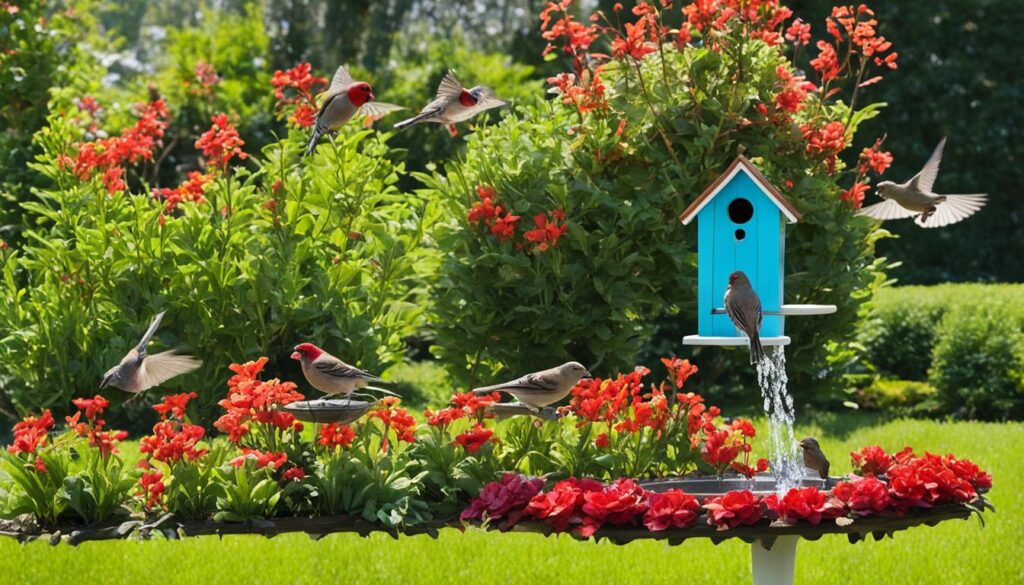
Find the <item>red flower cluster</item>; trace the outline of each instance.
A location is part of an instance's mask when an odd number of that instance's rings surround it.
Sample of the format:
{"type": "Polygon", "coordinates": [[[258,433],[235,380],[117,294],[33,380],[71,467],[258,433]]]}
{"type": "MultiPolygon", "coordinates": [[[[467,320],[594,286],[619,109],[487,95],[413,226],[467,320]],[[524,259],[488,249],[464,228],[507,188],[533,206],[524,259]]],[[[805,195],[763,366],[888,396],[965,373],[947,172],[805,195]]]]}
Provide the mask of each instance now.
{"type": "Polygon", "coordinates": [[[180,460],[193,461],[207,454],[208,449],[198,449],[197,444],[205,436],[205,430],[202,426],[189,424],[184,421],[188,402],[197,396],[196,392],[166,396],[160,404],[152,406],[161,416],[161,421],[154,425],[152,435],[141,439],[139,451],[157,460],[172,465],[180,460]]]}
{"type": "Polygon", "coordinates": [[[853,466],[862,475],[869,476],[873,476],[885,474],[897,461],[895,456],[888,454],[881,446],[867,446],[858,451],[850,453],[853,466]]]}
{"type": "Polygon", "coordinates": [[[339,447],[346,448],[356,439],[356,433],[351,426],[337,423],[331,423],[322,426],[320,430],[319,444],[325,447],[329,450],[333,450],[339,447]]]}
{"type": "Polygon", "coordinates": [[[635,523],[638,517],[644,514],[648,510],[647,493],[631,479],[622,478],[605,487],[599,491],[588,491],[583,494],[584,502],[582,509],[584,515],[582,524],[579,530],[580,536],[589,537],[603,525],[608,524],[615,526],[622,526],[635,523]]]}
{"type": "Polygon", "coordinates": [[[867,183],[855,181],[850,189],[844,190],[840,192],[840,200],[850,203],[853,209],[860,209],[862,205],[869,187],[867,183]]]}
{"type": "Polygon", "coordinates": [[[690,363],[689,360],[679,358],[674,355],[670,358],[661,358],[661,363],[667,368],[670,378],[677,389],[681,389],[692,375],[698,372],[698,367],[690,363]]]}
{"type": "Polygon", "coordinates": [[[834,174],[837,154],[844,149],[846,144],[845,127],[843,123],[838,121],[827,122],[823,127],[816,127],[810,124],[801,125],[801,131],[805,140],[807,141],[806,152],[811,155],[823,157],[830,172],[834,174]]]}
{"type": "Polygon", "coordinates": [[[765,506],[776,514],[779,519],[788,524],[795,524],[802,519],[815,525],[820,523],[822,519],[836,518],[844,514],[844,504],[838,499],[814,487],[792,488],[780,499],[777,494],[771,494],[764,499],[765,506]]]}
{"type": "Polygon", "coordinates": [[[396,405],[401,401],[394,397],[386,397],[380,401],[380,407],[369,414],[369,418],[377,418],[384,424],[384,431],[380,450],[387,452],[389,445],[388,432],[394,431],[397,441],[411,443],[415,442],[415,433],[416,423],[414,418],[403,408],[396,405]]]}
{"type": "Polygon", "coordinates": [[[295,383],[274,380],[260,381],[259,374],[268,361],[267,357],[261,357],[257,361],[244,364],[233,364],[228,368],[236,374],[228,380],[228,397],[217,403],[227,411],[213,424],[217,429],[229,435],[229,442],[238,443],[249,434],[251,424],[259,424],[274,427],[279,433],[290,430],[301,431],[303,426],[294,416],[280,409],[285,405],[303,399],[303,395],[297,392],[295,383]]]}
{"type": "Polygon", "coordinates": [[[16,454],[21,453],[34,454],[39,447],[46,445],[49,431],[54,427],[55,423],[51,411],[47,408],[39,417],[27,416],[15,425],[13,429],[13,441],[7,448],[8,452],[16,454]]]}
{"type": "Polygon", "coordinates": [[[207,164],[224,170],[231,159],[237,156],[241,160],[247,159],[247,154],[240,149],[245,143],[239,136],[237,130],[230,122],[226,114],[220,113],[211,117],[211,128],[203,133],[195,143],[195,148],[200,149],[205,159],[207,164]]]}
{"type": "Polygon", "coordinates": [[[591,44],[597,39],[599,31],[597,25],[585,25],[575,20],[568,10],[574,0],[560,0],[556,2],[549,2],[540,14],[542,37],[549,42],[543,53],[545,55],[554,49],[554,42],[564,39],[562,49],[576,59],[581,59],[584,53],[589,50],[591,44]],[[561,14],[560,18],[555,18],[557,12],[561,14]]]}
{"type": "Polygon", "coordinates": [[[763,518],[764,512],[761,502],[753,493],[748,490],[732,491],[718,497],[707,498],[704,503],[704,508],[708,513],[708,524],[714,526],[719,530],[729,530],[741,525],[750,525],[755,524],[763,518]]]}
{"type": "Polygon", "coordinates": [[[599,71],[593,71],[586,69],[577,74],[571,73],[561,73],[553,77],[549,77],[546,81],[553,86],[562,97],[562,103],[574,105],[582,115],[592,111],[606,111],[610,107],[605,95],[606,89],[599,75],[599,71]]]}
{"type": "Polygon", "coordinates": [[[780,4],[779,0],[697,0],[683,8],[683,12],[690,25],[703,33],[709,47],[716,50],[720,48],[720,35],[708,34],[714,31],[721,31],[741,26],[746,36],[760,40],[769,45],[781,44],[783,37],[779,32],[785,20],[792,16],[792,11],[780,4]]]}
{"type": "Polygon", "coordinates": [[[104,459],[117,452],[115,442],[127,439],[127,431],[103,431],[106,421],[99,417],[109,405],[109,401],[100,395],[96,395],[92,398],[76,398],[72,402],[79,410],[75,415],[66,417],[66,421],[71,429],[81,436],[87,436],[91,447],[96,448],[104,459]],[[84,412],[87,422],[80,422],[81,416],[84,412]]]}
{"type": "Polygon", "coordinates": [[[705,434],[705,440],[700,452],[702,460],[713,468],[720,475],[730,466],[741,453],[750,453],[751,445],[745,441],[743,435],[728,427],[724,427],[705,434]]]}
{"type": "Polygon", "coordinates": [[[188,179],[176,188],[166,188],[154,189],[153,197],[164,201],[165,207],[161,217],[176,211],[179,204],[183,202],[189,202],[200,204],[205,202],[204,194],[206,185],[214,179],[211,175],[201,173],[197,171],[188,172],[188,179]]]}
{"type": "Polygon", "coordinates": [[[885,66],[891,69],[896,69],[897,53],[893,52],[886,55],[892,46],[891,42],[876,34],[877,21],[874,17],[874,11],[862,4],[856,7],[851,5],[833,7],[831,15],[826,21],[827,31],[834,37],[837,44],[841,44],[845,41],[849,43],[851,52],[862,55],[866,59],[871,57],[876,65],[885,66]]]}
{"type": "Polygon", "coordinates": [[[540,479],[528,479],[509,473],[502,476],[501,480],[488,483],[479,494],[461,514],[460,519],[467,520],[501,521],[500,525],[503,530],[507,529],[519,522],[526,510],[527,506],[543,487],[544,482],[540,479]]]}
{"type": "Polygon", "coordinates": [[[289,469],[282,474],[282,479],[286,481],[298,481],[306,477],[306,473],[304,469],[300,467],[296,466],[289,469]]]}
{"type": "Polygon", "coordinates": [[[804,107],[804,103],[810,92],[816,89],[813,83],[807,81],[801,76],[796,76],[787,66],[779,65],[776,69],[776,74],[779,80],[779,92],[775,98],[775,105],[780,110],[787,113],[796,113],[804,107]]]}
{"type": "Polygon", "coordinates": [[[491,232],[499,242],[503,242],[514,237],[515,229],[520,217],[512,214],[500,205],[494,205],[498,195],[493,188],[481,185],[475,189],[480,200],[473,203],[467,216],[467,220],[473,224],[477,224],[481,221],[490,228],[491,232]]]}
{"type": "Polygon", "coordinates": [[[287,455],[282,452],[264,452],[254,449],[242,448],[243,455],[234,458],[229,462],[236,468],[245,465],[247,460],[254,460],[258,469],[268,467],[272,470],[280,469],[287,461],[287,455]]]}
{"type": "Polygon", "coordinates": [[[784,36],[786,40],[791,42],[796,46],[806,46],[811,41],[811,24],[803,22],[800,18],[796,18],[786,30],[784,36]]]}
{"type": "Polygon", "coordinates": [[[534,243],[534,252],[545,252],[550,248],[555,246],[560,237],[567,231],[568,227],[566,224],[559,225],[559,221],[565,221],[565,215],[562,210],[556,209],[550,213],[550,218],[544,213],[535,215],[533,219],[535,225],[535,229],[525,232],[524,237],[527,241],[534,243]]]}
{"type": "Polygon", "coordinates": [[[650,493],[649,498],[649,507],[643,518],[643,525],[652,532],[663,531],[670,527],[679,528],[687,528],[696,524],[700,510],[700,506],[696,498],[678,489],[672,489],[662,493],[650,493]]]}
{"type": "Polygon", "coordinates": [[[125,190],[126,185],[123,179],[125,162],[133,164],[143,160],[153,160],[153,150],[163,136],[167,124],[168,112],[164,100],[156,100],[145,105],[137,122],[117,136],[79,144],[76,156],[72,159],[61,159],[61,164],[71,166],[73,173],[83,182],[99,173],[110,195],[125,190]]]}
{"type": "Polygon", "coordinates": [[[886,511],[892,504],[887,485],[873,476],[868,476],[840,482],[833,487],[832,494],[845,504],[848,509],[854,514],[862,517],[886,511]]]}
{"type": "Polygon", "coordinates": [[[274,95],[277,101],[277,108],[282,111],[294,105],[295,107],[289,119],[301,128],[307,128],[313,125],[318,110],[314,90],[314,86],[327,84],[328,80],[322,77],[316,76],[311,73],[311,64],[303,62],[286,71],[275,71],[271,83],[274,88],[274,95]],[[294,91],[294,95],[286,96],[286,88],[294,91]]]}
{"type": "Polygon", "coordinates": [[[623,58],[628,56],[638,61],[643,59],[646,55],[658,51],[658,44],[660,40],[658,32],[658,25],[652,14],[649,13],[635,23],[625,23],[626,36],[616,35],[612,43],[612,57],[617,58],[623,58]]]}
{"type": "Polygon", "coordinates": [[[485,428],[482,424],[477,423],[470,429],[456,436],[453,443],[464,448],[468,454],[475,454],[488,442],[496,443],[497,439],[493,437],[494,433],[492,430],[485,428]]]}
{"type": "Polygon", "coordinates": [[[155,470],[149,472],[143,473],[138,480],[138,484],[140,488],[137,494],[146,500],[145,507],[150,510],[159,505],[160,499],[166,488],[162,480],[163,476],[162,472],[155,470]]]}
{"type": "Polygon", "coordinates": [[[450,422],[456,420],[462,416],[469,416],[475,418],[478,422],[489,415],[487,411],[490,406],[500,400],[501,396],[499,392],[493,392],[489,394],[478,395],[472,392],[467,392],[453,395],[450,401],[449,413],[443,415],[437,413],[440,417],[438,422],[450,422]],[[462,415],[456,414],[456,410],[462,411],[462,415]]]}
{"type": "MultiPolygon", "coordinates": [[[[977,469],[975,465],[972,469],[958,462],[950,455],[945,458],[926,452],[923,457],[910,457],[889,469],[888,474],[889,492],[897,509],[902,512],[914,507],[929,508],[942,503],[965,503],[973,501],[977,496],[977,488],[973,482],[979,478],[971,472],[977,469]],[[961,475],[967,471],[967,476],[961,475]]],[[[991,485],[991,477],[984,473],[982,484],[991,485]]]]}
{"type": "Polygon", "coordinates": [[[457,420],[467,416],[465,410],[460,407],[456,407],[452,406],[436,411],[430,409],[426,409],[423,414],[427,420],[427,424],[434,427],[445,428],[452,423],[457,420]]]}
{"type": "Polygon", "coordinates": [[[889,167],[892,163],[894,159],[890,152],[881,150],[882,139],[878,139],[872,147],[864,148],[859,156],[858,174],[865,175],[872,171],[879,175],[883,174],[889,167]]]}
{"type": "Polygon", "coordinates": [[[581,380],[572,391],[572,398],[568,406],[568,410],[584,421],[593,422],[611,422],[616,420],[629,406],[634,398],[641,397],[643,386],[643,378],[650,372],[645,368],[638,368],[628,374],[618,374],[617,378],[604,380],[597,378],[581,380]]]}
{"type": "Polygon", "coordinates": [[[543,521],[556,531],[563,532],[574,526],[582,524],[584,515],[582,508],[585,502],[585,494],[593,492],[600,492],[604,486],[596,480],[568,478],[555,484],[549,492],[538,494],[531,499],[525,510],[525,516],[543,521]]]}
{"type": "Polygon", "coordinates": [[[214,66],[204,61],[198,61],[194,70],[194,81],[198,83],[194,86],[192,80],[184,80],[183,84],[192,95],[201,96],[210,96],[213,92],[213,88],[221,81],[214,66]]]}

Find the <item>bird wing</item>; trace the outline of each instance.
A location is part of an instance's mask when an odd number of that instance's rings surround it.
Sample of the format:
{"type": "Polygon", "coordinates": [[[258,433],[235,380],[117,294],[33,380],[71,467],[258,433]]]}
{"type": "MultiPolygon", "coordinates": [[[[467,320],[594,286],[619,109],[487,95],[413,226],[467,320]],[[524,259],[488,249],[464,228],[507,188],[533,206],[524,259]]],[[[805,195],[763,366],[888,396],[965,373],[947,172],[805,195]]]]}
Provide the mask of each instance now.
{"type": "Polygon", "coordinates": [[[858,211],[856,215],[869,217],[881,221],[900,219],[911,217],[920,213],[905,208],[895,201],[890,199],[886,199],[878,203],[863,208],[858,211]]]}
{"type": "Polygon", "coordinates": [[[727,314],[737,327],[750,338],[759,333],[763,315],[760,300],[755,297],[756,305],[753,317],[755,323],[751,323],[747,315],[742,311],[738,311],[738,303],[730,301],[728,296],[724,304],[727,314]]]}
{"type": "Polygon", "coordinates": [[[359,108],[358,113],[363,116],[378,119],[387,115],[393,112],[407,109],[407,108],[393,104],[374,101],[368,101],[359,108]]]}
{"type": "Polygon", "coordinates": [[[349,380],[365,380],[379,382],[386,382],[384,380],[358,368],[349,365],[336,358],[332,360],[319,360],[313,361],[311,365],[319,372],[324,375],[340,379],[349,380]]]}
{"type": "Polygon", "coordinates": [[[155,316],[145,333],[137,345],[135,349],[139,354],[144,356],[146,347],[158,328],[166,312],[161,312],[155,316]]]}
{"type": "Polygon", "coordinates": [[[448,102],[459,97],[463,91],[463,87],[456,77],[454,71],[449,70],[445,75],[439,85],[435,97],[434,103],[441,101],[448,102]]]}
{"type": "Polygon", "coordinates": [[[969,195],[947,195],[945,200],[936,205],[936,211],[922,221],[923,214],[919,215],[915,221],[920,226],[924,228],[936,228],[956,223],[972,215],[984,206],[987,201],[987,194],[973,194],[969,195]]]}
{"type": "Polygon", "coordinates": [[[193,371],[202,365],[202,361],[192,356],[184,355],[178,355],[172,350],[146,357],[142,362],[138,376],[142,383],[139,391],[159,385],[172,378],[193,371]]]}
{"type": "Polygon", "coordinates": [[[336,71],[333,77],[330,85],[327,91],[328,94],[334,94],[345,90],[354,82],[348,70],[346,65],[340,65],[336,71]]]}
{"type": "Polygon", "coordinates": [[[473,393],[485,393],[495,391],[513,391],[527,396],[549,394],[559,389],[559,381],[557,376],[552,372],[546,371],[536,373],[528,374],[518,379],[513,381],[480,388],[474,389],[473,393]]]}
{"type": "Polygon", "coordinates": [[[911,187],[924,192],[929,193],[933,192],[933,187],[937,177],[946,141],[945,136],[939,143],[922,169],[911,181],[911,187]]]}

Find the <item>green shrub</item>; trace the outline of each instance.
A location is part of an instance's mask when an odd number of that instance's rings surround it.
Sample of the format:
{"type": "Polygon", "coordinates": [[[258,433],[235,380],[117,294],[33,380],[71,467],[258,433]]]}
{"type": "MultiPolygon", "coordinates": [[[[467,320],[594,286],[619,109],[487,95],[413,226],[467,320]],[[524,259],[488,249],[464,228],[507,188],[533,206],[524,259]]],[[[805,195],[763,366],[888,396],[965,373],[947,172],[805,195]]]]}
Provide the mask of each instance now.
{"type": "Polygon", "coordinates": [[[59,155],[74,156],[71,144],[80,140],[70,120],[54,115],[41,140],[46,152],[35,168],[54,182],[52,188],[40,191],[38,201],[23,204],[36,227],[27,233],[28,245],[0,252],[3,265],[0,274],[0,394],[13,409],[66,408],[72,395],[94,391],[103,373],[132,347],[155,312],[168,311],[154,348],[184,345],[205,361],[198,373],[173,379],[165,388],[200,391],[197,418],[208,421],[232,362],[260,353],[285,360],[297,341],[311,340],[351,362],[378,373],[402,359],[405,339],[422,324],[421,281],[434,264],[432,251],[423,244],[432,215],[424,197],[395,188],[404,168],[393,161],[385,136],[350,129],[332,141],[324,140],[313,157],[299,158],[306,132],[267,146],[263,155],[226,173],[210,166],[202,203],[181,203],[173,213],[148,193],[119,192],[111,195],[97,176],[83,181],[57,163],[59,155]]]}
{"type": "MultiPolygon", "coordinates": [[[[468,136],[465,160],[446,166],[445,173],[422,178],[451,218],[438,228],[437,243],[446,252],[434,291],[438,351],[457,380],[477,381],[504,367],[510,373],[530,371],[572,358],[603,372],[632,366],[660,318],[689,319],[688,332],[696,332],[696,226],[681,226],[677,216],[743,151],[804,214],[803,222],[787,229],[787,302],[835,303],[838,314],[794,323],[790,365],[794,386],[813,396],[815,386],[837,382],[825,364],[830,344],[844,345],[851,340],[859,309],[885,277],[873,255],[874,240],[886,233],[857,218],[839,195],[849,175],[831,173],[829,162],[809,153],[800,125],[810,132],[831,120],[845,125],[848,139],[878,108],[872,105],[851,114],[847,106],[812,92],[799,114],[771,121],[758,112],[771,111],[779,90],[779,68],[789,71],[783,50],[750,39],[748,30],[723,16],[726,25],[714,42],[721,52],[697,45],[679,50],[668,44],[637,61],[629,57],[610,60],[598,73],[586,67],[592,57],[574,48],[575,77],[562,77],[562,100],[524,102],[500,123],[468,136]],[[468,215],[492,192],[492,203],[520,220],[509,238],[496,235],[488,221],[473,221],[468,215]],[[538,217],[567,231],[545,248],[526,234],[538,227],[538,217]],[[600,76],[601,90],[587,84],[600,76]]],[[[699,357],[705,372],[750,372],[740,351],[719,351],[713,359],[699,357]]],[[[671,350],[680,352],[680,334],[671,350]]]]}
{"type": "Polygon", "coordinates": [[[858,392],[858,403],[866,409],[879,411],[896,416],[923,416],[937,413],[939,405],[936,399],[937,392],[935,388],[923,382],[902,380],[880,379],[858,392]]]}
{"type": "Polygon", "coordinates": [[[959,416],[989,420],[1017,419],[1024,415],[1024,308],[1019,299],[1012,305],[987,304],[962,306],[946,315],[938,329],[929,381],[939,390],[939,398],[945,411],[959,416]]]}

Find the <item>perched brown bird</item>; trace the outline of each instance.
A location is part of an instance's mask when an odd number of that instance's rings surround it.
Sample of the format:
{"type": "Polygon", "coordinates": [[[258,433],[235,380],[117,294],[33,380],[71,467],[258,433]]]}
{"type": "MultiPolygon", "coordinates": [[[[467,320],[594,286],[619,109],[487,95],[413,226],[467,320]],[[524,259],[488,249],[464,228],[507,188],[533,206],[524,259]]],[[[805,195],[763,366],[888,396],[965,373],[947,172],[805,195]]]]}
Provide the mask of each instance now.
{"type": "Polygon", "coordinates": [[[803,462],[805,467],[817,471],[822,479],[828,479],[829,473],[830,463],[820,448],[820,446],[816,439],[809,437],[800,441],[799,445],[803,451],[803,462]]]}
{"type": "Polygon", "coordinates": [[[331,396],[336,396],[340,395],[345,398],[352,396],[355,390],[364,388],[395,396],[391,392],[371,386],[370,383],[386,383],[386,381],[378,377],[346,363],[311,343],[301,343],[295,347],[291,358],[299,361],[304,375],[312,387],[331,396]]]}
{"type": "Polygon", "coordinates": [[[474,394],[485,394],[497,391],[509,394],[516,398],[523,404],[537,412],[543,407],[556,403],[569,394],[581,379],[591,378],[589,371],[582,365],[577,362],[568,362],[562,365],[546,370],[525,375],[513,381],[474,389],[474,394]]]}
{"type": "Polygon", "coordinates": [[[724,297],[724,306],[727,314],[736,327],[749,337],[750,364],[758,364],[764,357],[764,352],[760,341],[759,332],[762,322],[762,308],[760,300],[745,273],[741,271],[734,271],[729,278],[729,284],[724,297]]]}

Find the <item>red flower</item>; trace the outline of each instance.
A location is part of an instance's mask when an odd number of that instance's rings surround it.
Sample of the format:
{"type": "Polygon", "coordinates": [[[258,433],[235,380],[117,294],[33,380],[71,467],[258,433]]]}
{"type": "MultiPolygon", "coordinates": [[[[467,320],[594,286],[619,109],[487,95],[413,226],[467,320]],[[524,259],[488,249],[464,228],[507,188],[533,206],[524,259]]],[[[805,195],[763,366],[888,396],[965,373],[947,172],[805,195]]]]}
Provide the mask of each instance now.
{"type": "Polygon", "coordinates": [[[850,454],[853,466],[858,470],[861,475],[872,475],[870,476],[885,474],[896,462],[895,458],[879,446],[867,446],[856,452],[851,452],[850,454]]]}
{"type": "Polygon", "coordinates": [[[863,149],[860,155],[858,170],[858,174],[865,175],[871,170],[880,175],[884,173],[892,163],[894,159],[890,152],[879,150],[883,140],[878,139],[872,147],[863,149]]]}
{"type": "Polygon", "coordinates": [[[854,209],[861,209],[864,199],[869,187],[866,183],[860,182],[854,182],[850,189],[842,191],[839,196],[841,200],[849,202],[854,209]]]}
{"type": "Polygon", "coordinates": [[[926,452],[923,457],[906,458],[890,469],[888,473],[890,495],[893,499],[895,505],[901,512],[913,507],[930,508],[937,504],[952,502],[961,503],[972,502],[977,496],[977,491],[972,482],[960,476],[947,465],[947,461],[936,455],[926,452]]]}
{"type": "Polygon", "coordinates": [[[688,379],[694,374],[698,372],[697,366],[693,365],[687,360],[681,359],[673,355],[672,358],[661,358],[661,361],[668,370],[670,379],[672,380],[676,388],[679,389],[683,387],[688,379]]]}
{"type": "Polygon", "coordinates": [[[749,446],[739,435],[729,428],[722,428],[706,433],[705,441],[700,453],[703,460],[721,474],[749,446]]]}
{"type": "Polygon", "coordinates": [[[491,232],[496,238],[500,242],[506,241],[514,236],[516,226],[521,217],[506,212],[503,216],[497,217],[491,225],[491,232]]]}
{"type": "Polygon", "coordinates": [[[248,156],[240,149],[244,144],[235,127],[230,123],[226,114],[220,113],[211,117],[211,126],[209,130],[202,134],[195,143],[195,147],[201,150],[207,164],[224,169],[230,160],[236,156],[243,160],[248,156]]]}
{"type": "Polygon", "coordinates": [[[828,123],[823,127],[817,128],[808,124],[801,126],[802,133],[807,143],[805,151],[809,154],[823,157],[830,172],[835,172],[836,155],[844,149],[846,144],[845,127],[842,122],[833,121],[828,123]]]}
{"type": "Polygon", "coordinates": [[[205,429],[198,425],[193,425],[165,420],[153,426],[153,435],[141,439],[139,451],[157,460],[171,464],[184,459],[191,461],[195,460],[207,454],[208,449],[197,449],[197,444],[205,436],[205,429]]]}
{"type": "Polygon", "coordinates": [[[889,508],[892,503],[886,483],[870,476],[848,481],[840,482],[833,487],[832,494],[840,500],[855,514],[859,516],[867,516],[883,512],[889,508]]]}
{"type": "Polygon", "coordinates": [[[35,453],[37,449],[47,443],[49,430],[53,428],[55,424],[51,411],[47,408],[39,417],[27,416],[13,427],[13,441],[6,449],[12,454],[24,453],[28,454],[35,453]]]}
{"type": "Polygon", "coordinates": [[[294,416],[280,409],[284,406],[304,398],[302,394],[297,392],[295,384],[274,379],[263,381],[259,379],[259,375],[268,360],[265,356],[256,361],[243,364],[232,364],[228,367],[236,374],[228,380],[229,393],[227,397],[218,403],[227,412],[213,424],[217,429],[229,435],[229,442],[238,443],[248,436],[253,424],[272,426],[278,431],[301,431],[303,425],[295,420],[294,416]]]}
{"type": "Polygon", "coordinates": [[[384,433],[381,445],[381,451],[387,451],[389,446],[388,437],[388,432],[393,430],[399,442],[415,443],[415,435],[416,421],[404,408],[394,406],[400,401],[390,396],[380,401],[381,407],[369,414],[368,418],[377,418],[383,423],[384,433]]]}
{"type": "Polygon", "coordinates": [[[306,472],[300,467],[295,466],[289,469],[282,475],[282,479],[289,481],[297,481],[302,479],[306,476],[306,472]]]}
{"type": "Polygon", "coordinates": [[[48,473],[48,469],[45,464],[41,457],[37,455],[33,466],[37,473],[42,474],[48,473]]]}
{"type": "Polygon", "coordinates": [[[424,417],[426,417],[428,425],[436,427],[446,427],[456,420],[464,417],[467,415],[466,411],[459,407],[448,407],[435,412],[428,409],[424,411],[424,417]]]}
{"type": "Polygon", "coordinates": [[[470,454],[474,454],[478,452],[480,448],[488,442],[498,442],[493,437],[493,431],[484,427],[480,423],[476,423],[473,428],[462,433],[455,437],[453,443],[461,446],[470,454]]]}
{"type": "Polygon", "coordinates": [[[72,403],[80,410],[84,412],[86,417],[91,420],[95,420],[98,416],[102,414],[109,405],[109,401],[100,395],[95,395],[93,399],[83,398],[72,399],[72,403]]]}
{"type": "Polygon", "coordinates": [[[757,497],[751,492],[747,490],[741,491],[731,491],[720,497],[714,497],[706,499],[703,508],[708,511],[708,524],[716,526],[718,530],[726,530],[735,528],[741,525],[751,525],[760,521],[763,516],[763,507],[757,497]]]}
{"type": "Polygon", "coordinates": [[[220,79],[213,65],[202,61],[197,62],[194,72],[196,80],[199,82],[204,89],[210,89],[220,81],[220,79]]]}
{"type": "Polygon", "coordinates": [[[97,429],[93,429],[89,435],[89,445],[98,450],[104,459],[118,452],[115,446],[115,443],[126,439],[128,435],[126,431],[101,431],[97,429]]]}
{"type": "Polygon", "coordinates": [[[170,417],[176,418],[182,421],[185,417],[187,404],[192,399],[197,398],[197,393],[193,392],[172,395],[164,397],[161,403],[154,405],[153,409],[161,415],[161,420],[165,420],[170,417]]]}
{"type": "Polygon", "coordinates": [[[484,395],[477,395],[472,392],[465,392],[467,393],[456,394],[450,399],[450,403],[453,407],[462,409],[465,413],[478,419],[482,418],[490,406],[499,401],[501,396],[499,392],[494,392],[484,395]]]}
{"type": "Polygon", "coordinates": [[[822,84],[836,78],[839,74],[841,70],[839,59],[834,47],[824,40],[819,40],[816,45],[819,51],[819,55],[809,63],[819,73],[822,84]]]}
{"type": "Polygon", "coordinates": [[[604,380],[597,378],[581,380],[572,391],[572,398],[567,409],[584,421],[597,422],[612,422],[629,408],[634,398],[641,395],[643,388],[643,378],[650,372],[645,368],[638,368],[628,374],[619,374],[615,380],[604,380]]]}
{"type": "Polygon", "coordinates": [[[330,450],[332,450],[338,447],[345,448],[349,446],[353,442],[357,435],[352,426],[336,423],[332,423],[321,426],[319,444],[330,450]]]}
{"type": "Polygon", "coordinates": [[[765,459],[761,458],[756,461],[754,467],[746,463],[734,462],[730,464],[730,468],[742,475],[748,478],[752,478],[758,474],[767,471],[769,468],[769,462],[765,459]]]}
{"type": "Polygon", "coordinates": [[[822,519],[833,518],[842,515],[843,509],[842,503],[838,499],[834,498],[814,487],[792,488],[780,499],[777,494],[771,494],[764,499],[765,505],[778,515],[779,519],[789,524],[795,524],[800,520],[806,520],[812,524],[818,524],[822,519]]]}
{"type": "Polygon", "coordinates": [[[71,163],[72,172],[82,181],[88,180],[99,173],[108,192],[112,194],[125,189],[123,164],[153,159],[153,150],[163,136],[167,123],[168,114],[165,103],[160,99],[145,105],[136,124],[123,131],[121,135],[86,143],[79,144],[76,155],[71,163]]]}
{"type": "Polygon", "coordinates": [[[172,213],[176,211],[179,204],[183,202],[191,202],[198,205],[205,202],[204,194],[206,186],[213,180],[213,176],[195,171],[190,171],[186,181],[174,189],[169,188],[155,189],[153,193],[154,198],[163,200],[165,204],[164,214],[172,213]]]}
{"type": "Polygon", "coordinates": [[[310,63],[301,63],[286,71],[276,71],[271,81],[279,110],[285,110],[289,107],[294,105],[295,107],[290,120],[300,127],[305,128],[312,126],[315,120],[315,116],[318,110],[313,89],[314,86],[327,84],[328,79],[312,75],[310,63]],[[286,97],[286,89],[294,90],[294,95],[286,97]]]}
{"type": "Polygon", "coordinates": [[[269,467],[273,470],[277,470],[287,462],[287,455],[282,452],[263,452],[254,449],[242,448],[243,454],[231,460],[231,464],[236,467],[241,467],[248,460],[254,460],[257,468],[269,467]]]}
{"type": "Polygon", "coordinates": [[[469,520],[502,521],[500,525],[503,530],[515,525],[522,517],[528,505],[543,487],[543,481],[539,479],[527,479],[515,474],[507,473],[498,481],[493,481],[484,486],[480,493],[460,515],[461,520],[469,520]]]}
{"type": "Polygon", "coordinates": [[[526,516],[541,520],[552,527],[556,532],[564,532],[572,525],[577,525],[582,522],[584,498],[585,493],[603,490],[602,484],[594,480],[570,478],[555,484],[551,491],[543,494],[538,494],[531,499],[525,511],[526,516]]]}
{"type": "Polygon", "coordinates": [[[976,464],[967,459],[957,460],[953,455],[949,454],[943,458],[943,462],[946,467],[953,471],[956,476],[971,483],[978,490],[986,490],[992,488],[992,476],[987,472],[980,469],[976,464]]]}
{"type": "Polygon", "coordinates": [[[163,474],[159,471],[152,471],[141,475],[138,481],[140,488],[138,495],[144,497],[146,501],[145,506],[147,509],[151,509],[159,505],[161,496],[164,492],[167,486],[162,482],[163,474]]]}
{"type": "Polygon", "coordinates": [[[672,489],[662,493],[650,493],[649,508],[643,518],[643,525],[653,532],[662,531],[670,527],[681,528],[686,528],[694,525],[697,521],[700,506],[696,498],[678,489],[672,489]]]}
{"type": "Polygon", "coordinates": [[[803,46],[808,44],[811,39],[811,24],[805,23],[797,17],[786,30],[785,34],[785,38],[797,46],[803,46]]]}
{"type": "Polygon", "coordinates": [[[584,493],[584,503],[581,509],[585,515],[580,530],[580,535],[586,537],[590,536],[606,523],[615,526],[634,524],[639,516],[647,510],[647,493],[631,479],[622,478],[598,491],[592,491],[584,493]]]}
{"type": "Polygon", "coordinates": [[[621,58],[629,56],[638,61],[643,59],[646,55],[657,51],[658,38],[654,29],[658,26],[649,22],[650,18],[646,17],[635,23],[625,23],[626,37],[616,36],[612,44],[612,55],[616,58],[621,58]],[[650,23],[651,31],[647,30],[650,23]]]}
{"type": "Polygon", "coordinates": [[[491,225],[493,221],[502,211],[502,207],[493,205],[498,197],[494,189],[481,185],[475,188],[480,201],[474,203],[468,213],[467,218],[470,223],[477,223],[483,220],[486,224],[491,225]]]}
{"type": "Polygon", "coordinates": [[[608,448],[609,444],[609,437],[607,433],[601,433],[595,438],[594,443],[595,447],[602,449],[608,448]]]}
{"type": "Polygon", "coordinates": [[[537,229],[527,231],[524,235],[525,239],[536,244],[534,248],[535,252],[546,252],[550,247],[554,247],[559,239],[567,230],[567,225],[558,225],[558,218],[553,216],[550,220],[546,214],[541,213],[534,216],[533,220],[537,229]]]}

